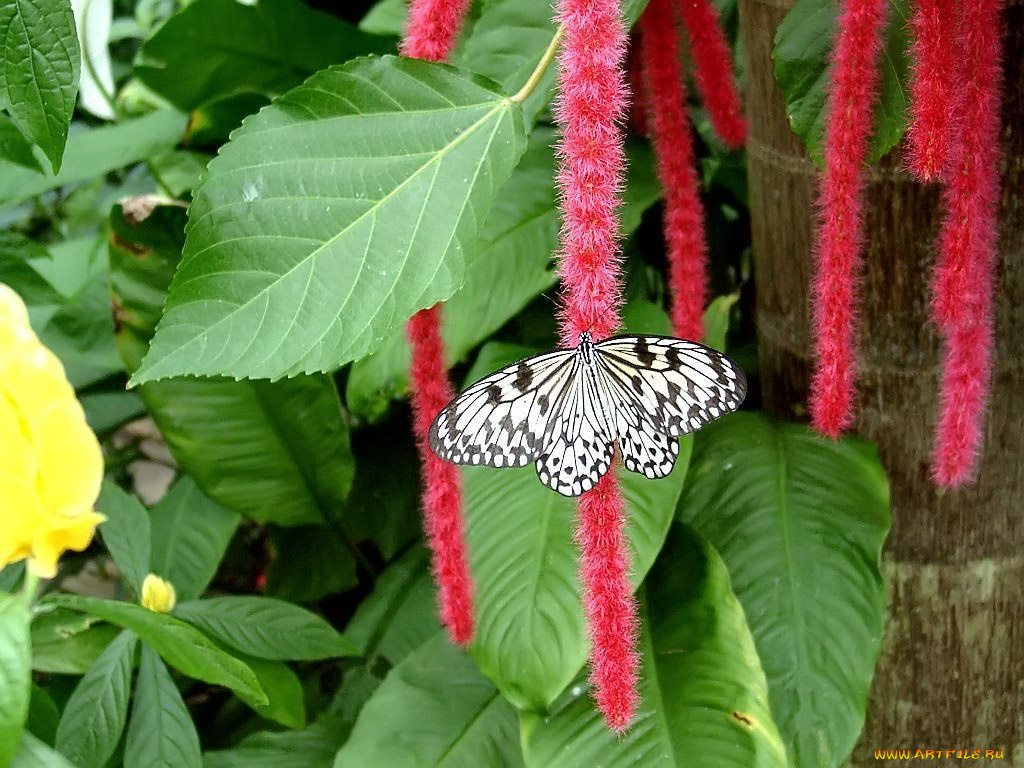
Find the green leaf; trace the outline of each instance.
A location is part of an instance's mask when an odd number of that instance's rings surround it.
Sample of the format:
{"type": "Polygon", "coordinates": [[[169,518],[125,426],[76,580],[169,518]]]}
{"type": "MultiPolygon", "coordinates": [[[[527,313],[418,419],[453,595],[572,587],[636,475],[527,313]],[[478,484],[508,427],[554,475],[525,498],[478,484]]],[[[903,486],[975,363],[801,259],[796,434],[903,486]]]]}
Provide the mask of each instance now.
{"type": "Polygon", "coordinates": [[[291,729],[302,729],[306,723],[306,712],[302,682],[292,669],[283,662],[271,661],[243,655],[244,660],[254,672],[268,699],[268,704],[253,707],[253,711],[263,718],[273,721],[291,729]]]}
{"type": "MultiPolygon", "coordinates": [[[[574,678],[586,659],[588,646],[577,575],[578,553],[573,538],[575,502],[541,485],[532,466],[520,469],[465,468],[463,472],[466,517],[477,608],[476,635],[470,650],[482,672],[498,686],[504,696],[518,708],[544,711],[574,678]]],[[[660,549],[686,476],[691,440],[683,438],[677,466],[669,477],[655,482],[620,468],[619,475],[627,506],[631,575],[635,587],[642,579],[660,549]]]]}
{"type": "Polygon", "coordinates": [[[16,232],[6,231],[0,233],[0,281],[14,289],[28,306],[35,319],[44,309],[49,311],[49,318],[63,299],[61,294],[36,268],[35,263],[51,260],[51,255],[43,246],[16,232]]]}
{"type": "Polygon", "coordinates": [[[879,565],[880,551],[890,524],[886,479],[872,447],[850,438],[836,443],[816,436],[803,426],[776,422],[761,414],[737,412],[698,432],[689,480],[678,510],[680,518],[692,524],[718,548],[732,574],[735,593],[745,607],[768,679],[772,708],[794,766],[837,766],[844,762],[861,731],[867,698],[882,635],[885,612],[885,593],[879,565]]]}
{"type": "Polygon", "coordinates": [[[38,173],[14,164],[0,161],[0,207],[10,207],[55,188],[92,180],[114,170],[139,162],[176,144],[183,135],[186,119],[181,113],[171,110],[162,110],[109,126],[73,131],[68,140],[61,171],[55,175],[38,173]]]}
{"type": "MultiPolygon", "coordinates": [[[[838,10],[836,0],[797,0],[776,31],[773,55],[776,81],[785,99],[787,116],[792,129],[804,142],[811,158],[819,167],[823,166],[823,146],[829,77],[829,59],[833,48],[838,10]]],[[[879,95],[875,107],[874,128],[868,160],[873,163],[895,146],[906,131],[908,98],[906,84],[908,79],[907,38],[908,9],[906,0],[889,0],[889,17],[885,44],[879,65],[882,69],[879,95]]]]}
{"type": "Polygon", "coordinates": [[[186,675],[213,684],[228,687],[247,703],[266,704],[266,699],[252,671],[245,664],[219,648],[201,632],[182,620],[129,603],[69,594],[54,594],[44,599],[44,604],[78,610],[135,632],[143,642],[155,650],[170,664],[186,675]]]}
{"type": "Polygon", "coordinates": [[[406,15],[406,0],[380,0],[368,11],[359,23],[359,29],[369,33],[383,35],[400,36],[404,30],[406,15]]]}
{"type": "Polygon", "coordinates": [[[85,412],[86,420],[91,429],[99,435],[113,431],[125,423],[143,415],[145,411],[144,403],[136,393],[121,391],[101,391],[79,395],[79,400],[85,412]]]}
{"type": "Polygon", "coordinates": [[[55,747],[81,768],[102,768],[113,754],[119,742],[127,720],[132,668],[138,639],[131,631],[123,630],[101,655],[79,682],[68,700],[58,726],[55,747]]]}
{"type": "Polygon", "coordinates": [[[124,768],[203,768],[198,735],[188,710],[164,663],[151,648],[143,645],[134,702],[125,745],[124,768]]]}
{"type": "Polygon", "coordinates": [[[192,205],[184,258],[174,278],[165,311],[149,352],[133,379],[136,384],[181,374],[268,378],[332,369],[371,352],[415,311],[452,296],[465,277],[465,250],[472,246],[491,201],[526,147],[519,106],[484,81],[439,64],[385,57],[360,59],[322,72],[246,121],[212,163],[192,205]]]}
{"type": "Polygon", "coordinates": [[[231,0],[196,0],[173,15],[143,44],[134,73],[144,84],[183,110],[190,110],[214,99],[245,92],[276,96],[298,85],[316,71],[361,55],[386,52],[391,46],[391,41],[365,33],[329,14],[314,10],[298,0],[261,0],[257,3],[244,4],[231,0]]]}
{"type": "Polygon", "coordinates": [[[642,656],[639,708],[629,731],[621,737],[606,728],[583,684],[574,686],[555,710],[547,716],[526,712],[522,718],[524,754],[528,767],[563,768],[600,765],[607,768],[648,765],[700,768],[786,768],[785,750],[769,712],[766,683],[741,606],[731,591],[725,564],[710,546],[693,531],[677,524],[670,532],[664,550],[647,579],[641,611],[640,649],[642,656]]]}
{"type": "Polygon", "coordinates": [[[104,543],[125,578],[135,591],[136,597],[141,596],[143,582],[150,569],[150,521],[148,511],[137,499],[108,479],[104,481],[99,498],[96,503],[96,510],[108,518],[99,528],[104,543]]]}
{"type": "MultiPolygon", "coordinates": [[[[553,180],[555,169],[553,146],[556,139],[555,129],[543,127],[533,130],[527,152],[495,200],[477,246],[472,252],[464,285],[443,305],[442,332],[450,362],[462,360],[472,348],[489,337],[540,293],[552,287],[557,280],[552,257],[558,246],[559,213],[553,180]]],[[[346,388],[346,400],[352,412],[371,419],[381,416],[391,398],[404,395],[408,386],[409,350],[403,333],[396,333],[375,353],[353,365],[346,388]]],[[[623,235],[629,235],[639,226],[642,213],[659,199],[661,192],[655,174],[653,157],[648,144],[628,144],[629,169],[623,207],[620,212],[623,235]]]]}
{"type": "Polygon", "coordinates": [[[369,666],[374,666],[377,659],[382,658],[391,666],[395,666],[440,630],[436,609],[434,582],[430,574],[428,553],[420,546],[415,546],[388,567],[376,582],[370,595],[360,603],[343,634],[359,651],[369,666]]]}
{"type": "Polygon", "coordinates": [[[331,768],[335,754],[349,733],[338,718],[326,717],[303,730],[279,732],[260,731],[244,739],[232,749],[212,751],[204,754],[203,768],[281,768],[294,762],[297,755],[301,755],[302,768],[331,768]]]}
{"type": "Polygon", "coordinates": [[[20,746],[12,764],[11,768],[81,768],[71,764],[65,757],[29,732],[24,732],[22,736],[20,746]]]}
{"type": "Polygon", "coordinates": [[[0,103],[9,113],[12,120],[22,133],[41,148],[56,173],[60,168],[77,91],[80,66],[80,52],[71,5],[65,0],[6,0],[0,8],[0,103]]]}
{"type": "Polygon", "coordinates": [[[62,674],[82,674],[88,671],[120,630],[112,625],[101,623],[94,617],[84,615],[76,611],[58,609],[37,614],[33,619],[31,627],[32,653],[32,669],[39,672],[62,674]]]}
{"type": "Polygon", "coordinates": [[[28,711],[30,696],[30,664],[29,613],[23,601],[18,597],[0,592],[0,765],[8,765],[17,752],[28,711]]]}
{"type": "Polygon", "coordinates": [[[739,292],[716,297],[711,302],[703,314],[704,334],[703,343],[722,352],[726,352],[726,338],[729,326],[730,315],[732,308],[739,299],[739,292]]]}
{"type": "MultiPolygon", "coordinates": [[[[453,59],[456,64],[495,80],[509,93],[515,93],[524,85],[539,63],[555,34],[552,5],[548,0],[484,0],[481,6],[480,15],[453,59]]],[[[524,119],[530,126],[552,97],[558,67],[550,66],[537,86],[523,104],[524,119]]]]}
{"type": "Polygon", "coordinates": [[[201,492],[189,476],[181,476],[150,513],[152,532],[152,571],[173,583],[179,602],[187,602],[200,596],[214,576],[227,547],[238,526],[240,516],[221,507],[201,492]]]}
{"type": "MultiPolygon", "coordinates": [[[[181,379],[145,384],[138,390],[174,456],[206,495],[225,507],[258,520],[290,525],[322,521],[342,508],[352,480],[353,468],[346,424],[343,420],[336,386],[329,376],[315,375],[271,383],[181,379]]],[[[114,208],[111,215],[111,287],[118,319],[117,344],[128,370],[137,368],[157,320],[183,244],[184,209],[176,203],[137,197],[114,208]]],[[[225,515],[218,513],[212,516],[226,526],[225,515]]],[[[198,514],[211,507],[201,505],[198,514]]]]}
{"type": "Polygon", "coordinates": [[[42,740],[49,745],[53,744],[61,714],[54,699],[46,689],[33,682],[31,688],[29,707],[25,725],[25,729],[42,740]]]}
{"type": "Polygon", "coordinates": [[[313,660],[358,655],[358,649],[320,617],[305,609],[282,600],[253,596],[229,596],[179,604],[174,612],[176,616],[196,626],[228,646],[248,655],[270,660],[313,660]]]}
{"type": "Polygon", "coordinates": [[[435,765],[450,768],[479,768],[484,765],[511,768],[522,765],[516,734],[515,710],[480,673],[464,652],[450,644],[442,634],[438,634],[391,671],[363,708],[348,741],[337,754],[333,768],[362,768],[366,766],[387,766],[391,768],[428,768],[435,765]]]}
{"type": "MultiPolygon", "coordinates": [[[[270,529],[270,543],[273,557],[265,571],[266,580],[265,591],[267,595],[295,602],[315,602],[328,595],[346,591],[358,585],[359,581],[352,549],[330,525],[270,529]]],[[[379,508],[372,511],[375,517],[379,514],[379,508]]]]}
{"type": "Polygon", "coordinates": [[[0,160],[21,166],[37,172],[42,173],[43,169],[34,153],[32,145],[24,136],[8,115],[0,112],[0,160]]]}

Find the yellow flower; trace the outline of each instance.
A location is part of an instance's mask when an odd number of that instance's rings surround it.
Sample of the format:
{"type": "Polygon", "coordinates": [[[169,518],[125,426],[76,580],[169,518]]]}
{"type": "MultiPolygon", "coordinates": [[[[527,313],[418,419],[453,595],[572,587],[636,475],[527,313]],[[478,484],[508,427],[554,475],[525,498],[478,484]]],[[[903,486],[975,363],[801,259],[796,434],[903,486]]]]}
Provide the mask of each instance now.
{"type": "Polygon", "coordinates": [[[150,572],[145,578],[142,587],[141,603],[143,607],[155,612],[168,613],[172,611],[176,603],[176,594],[173,584],[150,572]]]}
{"type": "Polygon", "coordinates": [[[103,476],[102,454],[96,438],[85,422],[84,413],[58,359],[41,343],[30,328],[26,307],[13,290],[0,282],[0,567],[27,558],[30,570],[42,577],[55,576],[57,560],[65,549],[81,550],[88,546],[97,525],[106,519],[92,510],[103,476]]]}

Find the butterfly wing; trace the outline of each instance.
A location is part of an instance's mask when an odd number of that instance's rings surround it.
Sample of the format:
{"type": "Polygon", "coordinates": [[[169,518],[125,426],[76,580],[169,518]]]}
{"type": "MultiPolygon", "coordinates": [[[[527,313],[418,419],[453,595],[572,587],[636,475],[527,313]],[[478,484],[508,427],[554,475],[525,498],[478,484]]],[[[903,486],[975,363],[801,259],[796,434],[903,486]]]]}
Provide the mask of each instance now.
{"type": "Polygon", "coordinates": [[[460,464],[483,465],[498,467],[523,466],[541,456],[544,440],[557,405],[571,391],[574,350],[559,350],[525,359],[501,369],[477,381],[454,399],[435,417],[429,432],[429,446],[440,458],[460,464]]]}
{"type": "Polygon", "coordinates": [[[617,406],[617,429],[618,441],[624,465],[630,470],[652,479],[664,477],[671,473],[679,453],[678,438],[654,431],[648,421],[644,418],[635,402],[626,402],[619,399],[617,406]]]}
{"type": "Polygon", "coordinates": [[[593,367],[584,367],[578,357],[574,362],[571,386],[553,409],[543,443],[543,451],[536,461],[537,474],[542,483],[565,496],[577,496],[595,487],[600,478],[607,472],[614,454],[615,429],[614,424],[614,403],[610,398],[607,388],[593,367]]]}
{"type": "MultiPolygon", "coordinates": [[[[595,344],[595,355],[618,400],[618,408],[634,415],[634,419],[620,423],[619,436],[646,430],[634,422],[642,421],[648,430],[674,438],[693,431],[721,416],[738,408],[746,394],[746,381],[742,370],[725,355],[698,343],[672,337],[645,335],[625,335],[611,338],[595,344]]],[[[656,447],[633,436],[633,443],[651,450],[656,447]]]]}

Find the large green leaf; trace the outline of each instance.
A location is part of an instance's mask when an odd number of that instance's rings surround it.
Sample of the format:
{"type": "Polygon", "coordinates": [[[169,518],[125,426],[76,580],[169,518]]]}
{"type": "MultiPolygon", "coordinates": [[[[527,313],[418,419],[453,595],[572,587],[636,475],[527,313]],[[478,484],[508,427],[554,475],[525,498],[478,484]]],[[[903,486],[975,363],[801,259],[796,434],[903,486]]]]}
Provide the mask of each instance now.
{"type": "Polygon", "coordinates": [[[327,717],[300,731],[287,731],[281,732],[259,731],[245,738],[236,746],[230,749],[205,752],[203,763],[204,768],[279,768],[293,764],[297,755],[301,755],[301,768],[331,768],[335,754],[348,733],[343,723],[332,717],[327,717]]]}
{"type": "Polygon", "coordinates": [[[268,704],[255,706],[252,709],[261,717],[278,723],[292,729],[302,729],[306,723],[306,715],[303,685],[297,674],[286,664],[282,662],[241,655],[242,660],[253,670],[268,699],[268,704]]]}
{"type": "Polygon", "coordinates": [[[245,664],[218,647],[200,631],[187,623],[166,614],[154,612],[135,604],[71,594],[55,594],[45,598],[45,604],[68,608],[80,611],[131,630],[168,662],[184,674],[212,684],[227,686],[247,702],[259,705],[268,703],[254,675],[245,664]]]}
{"type": "Polygon", "coordinates": [[[314,10],[298,0],[261,0],[247,5],[233,0],[195,0],[169,18],[143,45],[134,72],[142,82],[180,108],[190,110],[214,99],[243,92],[258,93],[273,97],[293,88],[316,71],[361,55],[387,52],[391,40],[365,33],[329,14],[314,10]]]}
{"type": "Polygon", "coordinates": [[[451,645],[443,634],[438,634],[393,669],[363,708],[348,741],[338,753],[333,768],[363,768],[367,766],[387,766],[391,768],[480,768],[485,765],[512,768],[522,765],[516,734],[515,710],[480,673],[463,651],[451,645]]]}
{"type": "MultiPolygon", "coordinates": [[[[482,671],[497,685],[505,697],[521,709],[545,710],[577,674],[586,659],[588,647],[577,575],[578,552],[573,540],[575,503],[541,485],[532,466],[520,469],[466,468],[463,472],[466,514],[477,610],[476,634],[470,651],[482,671]]],[[[634,585],[638,585],[659,551],[686,475],[691,440],[684,438],[676,468],[669,477],[655,482],[621,469],[619,473],[627,505],[631,574],[634,585]]]]}
{"type": "Polygon", "coordinates": [[[226,645],[248,655],[270,660],[311,660],[358,655],[358,649],[320,617],[300,607],[281,600],[255,596],[227,596],[177,605],[174,614],[195,626],[226,645]]]}
{"type": "Polygon", "coordinates": [[[132,668],[138,639],[131,631],[124,629],[119,636],[112,642],[78,683],[66,704],[57,729],[55,747],[81,768],[103,768],[117,747],[127,720],[132,668]]]}
{"type": "MultiPolygon", "coordinates": [[[[264,591],[269,596],[295,602],[316,602],[328,595],[347,591],[357,586],[359,581],[354,553],[355,545],[341,536],[333,526],[324,524],[284,528],[274,527],[269,532],[269,547],[273,555],[264,572],[266,579],[264,591]]],[[[381,512],[374,508],[375,518],[381,512]]]]}
{"type": "Polygon", "coordinates": [[[201,492],[190,477],[183,475],[175,483],[160,502],[151,509],[152,547],[151,570],[174,585],[179,602],[186,602],[200,596],[213,577],[239,522],[238,514],[226,510],[201,492]]]}
{"type": "MultiPolygon", "coordinates": [[[[785,99],[787,116],[792,129],[804,142],[811,158],[820,167],[823,163],[823,145],[827,106],[827,93],[830,76],[829,65],[837,23],[838,7],[835,0],[797,0],[776,31],[773,54],[776,81],[785,99]]],[[[873,134],[868,158],[872,163],[894,147],[905,133],[909,98],[905,88],[908,80],[907,36],[908,14],[907,0],[889,0],[889,19],[884,47],[879,64],[881,68],[880,91],[875,109],[873,134]]]]}
{"type": "Polygon", "coordinates": [[[435,589],[428,565],[428,554],[421,546],[415,546],[390,565],[378,579],[371,594],[361,602],[345,630],[344,636],[355,645],[370,665],[374,665],[378,658],[384,659],[390,667],[396,665],[440,630],[434,605],[435,589]]]}
{"type": "Polygon", "coordinates": [[[21,743],[11,768],[81,768],[73,765],[66,758],[43,741],[27,731],[22,734],[21,743]]]}
{"type": "Polygon", "coordinates": [[[665,549],[647,578],[640,634],[642,660],[639,709],[628,733],[621,738],[606,728],[584,685],[574,686],[548,717],[526,712],[522,718],[524,755],[530,768],[625,768],[635,766],[647,768],[786,768],[785,750],[769,712],[766,681],[741,606],[731,591],[726,566],[712,548],[691,530],[677,524],[667,538],[665,549]]]}
{"type": "Polygon", "coordinates": [[[135,698],[125,743],[124,768],[201,768],[202,762],[198,735],[188,710],[174,682],[160,657],[149,647],[143,646],[142,650],[135,698]]]}
{"type": "MultiPolygon", "coordinates": [[[[254,518],[289,525],[323,521],[342,509],[354,470],[336,386],[329,376],[315,374],[277,382],[179,379],[148,383],[138,389],[174,456],[206,494],[221,505],[254,518]]],[[[180,205],[138,198],[114,207],[111,217],[111,280],[117,318],[117,345],[129,371],[137,367],[154,328],[179,256],[183,240],[184,210],[180,205]]],[[[202,514],[208,502],[195,512],[202,514]]]]}
{"type": "Polygon", "coordinates": [[[77,92],[80,67],[80,52],[71,5],[65,0],[6,0],[0,7],[0,106],[8,110],[12,120],[24,135],[40,146],[56,174],[60,167],[77,92]]]}
{"type": "Polygon", "coordinates": [[[465,249],[472,247],[492,200],[526,148],[520,107],[485,81],[439,64],[385,57],[360,59],[321,72],[245,122],[212,163],[192,205],[184,257],[172,284],[166,308],[149,352],[134,377],[135,384],[181,374],[268,378],[332,369],[371,352],[416,311],[451,296],[465,278],[465,249]]]}
{"type": "Polygon", "coordinates": [[[105,649],[121,630],[117,627],[101,622],[96,618],[74,611],[58,609],[37,614],[33,619],[31,627],[32,654],[32,667],[34,671],[62,674],[82,674],[88,671],[105,649]]]}
{"type": "Polygon", "coordinates": [[[24,723],[27,716],[30,697],[30,660],[29,613],[20,597],[0,592],[0,765],[9,765],[19,746],[24,723]]]}
{"type": "Polygon", "coordinates": [[[143,582],[150,569],[150,521],[148,511],[136,498],[122,489],[110,480],[105,480],[95,509],[108,519],[98,527],[104,543],[122,574],[135,591],[136,597],[141,596],[143,582]]]}
{"type": "Polygon", "coordinates": [[[138,118],[103,127],[73,131],[68,139],[60,172],[55,175],[39,173],[12,163],[0,161],[0,207],[11,206],[58,187],[92,180],[109,172],[144,160],[175,145],[185,132],[186,116],[174,110],[159,110],[138,118]]]}
{"type": "MultiPolygon", "coordinates": [[[[557,280],[552,258],[558,246],[559,213],[554,183],[555,163],[553,148],[556,136],[553,128],[537,128],[532,132],[528,151],[494,202],[477,247],[472,251],[465,283],[442,308],[442,334],[450,363],[462,360],[470,350],[502,326],[539,293],[552,287],[557,280]]],[[[403,396],[407,388],[410,353],[403,333],[393,335],[377,352],[354,364],[347,383],[346,400],[353,412],[371,419],[381,415],[392,396],[403,396]]],[[[662,196],[655,174],[653,157],[648,144],[634,143],[627,145],[629,169],[620,212],[622,234],[629,235],[639,226],[643,212],[662,196]]]]}
{"type": "Polygon", "coordinates": [[[738,412],[699,431],[690,473],[678,515],[701,531],[721,553],[731,573],[734,590],[745,608],[768,679],[773,710],[794,766],[840,766],[846,759],[861,729],[884,622],[885,593],[879,567],[880,550],[890,525],[887,485],[874,449],[850,438],[837,443],[817,437],[801,425],[778,423],[761,414],[738,412]]]}

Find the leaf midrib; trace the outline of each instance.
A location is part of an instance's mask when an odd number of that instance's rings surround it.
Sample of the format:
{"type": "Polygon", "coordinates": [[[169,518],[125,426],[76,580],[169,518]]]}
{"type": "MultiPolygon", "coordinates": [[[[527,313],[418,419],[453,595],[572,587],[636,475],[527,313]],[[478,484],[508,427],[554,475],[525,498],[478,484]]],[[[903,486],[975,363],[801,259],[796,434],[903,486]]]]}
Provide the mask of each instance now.
{"type": "MultiPolygon", "coordinates": [[[[788,464],[783,437],[777,429],[773,432],[778,463],[778,470],[776,476],[775,493],[780,535],[782,539],[786,582],[791,609],[793,638],[797,651],[797,675],[803,678],[804,660],[808,659],[805,618],[799,606],[796,571],[791,544],[789,517],[790,513],[786,488],[788,481],[788,464]]],[[[804,686],[796,686],[799,711],[804,712],[806,705],[804,699],[804,686]]]]}
{"type": "MultiPolygon", "coordinates": [[[[377,203],[350,222],[345,227],[307,255],[245,302],[223,316],[204,330],[203,335],[224,324],[245,308],[260,300],[299,268],[318,257],[325,250],[367,217],[373,215],[390,199],[396,195],[429,168],[445,157],[472,135],[493,116],[505,109],[511,104],[511,100],[506,97],[497,101],[494,106],[448,144],[391,190],[377,203]]],[[[172,353],[164,357],[164,362],[173,355],[177,356],[194,343],[197,337],[193,336],[187,343],[179,347],[172,353]]],[[[136,378],[136,383],[147,381],[148,377],[136,378]]],[[[365,264],[365,253],[361,263],[365,264]]]]}

